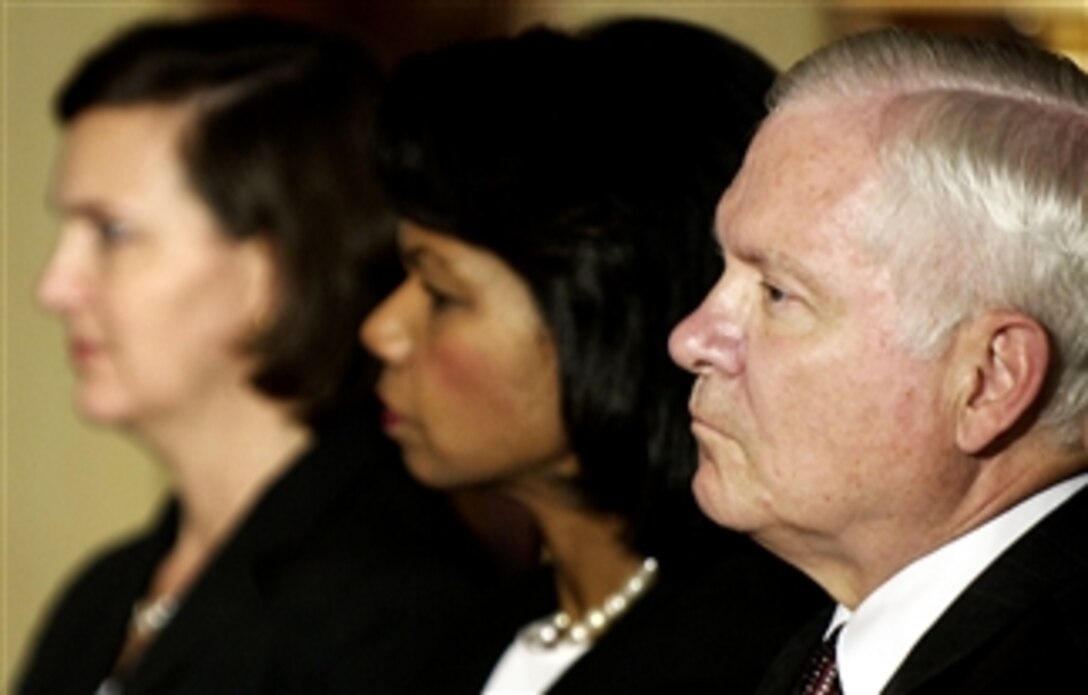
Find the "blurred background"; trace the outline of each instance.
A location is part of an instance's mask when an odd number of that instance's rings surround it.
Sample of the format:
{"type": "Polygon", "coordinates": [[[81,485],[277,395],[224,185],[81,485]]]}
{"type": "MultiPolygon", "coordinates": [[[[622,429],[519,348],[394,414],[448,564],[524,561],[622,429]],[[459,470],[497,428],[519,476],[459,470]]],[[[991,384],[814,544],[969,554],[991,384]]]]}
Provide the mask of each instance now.
{"type": "Polygon", "coordinates": [[[676,17],[711,26],[745,42],[782,68],[837,35],[886,24],[1008,37],[1034,42],[1065,53],[1088,69],[1088,4],[1083,0],[984,2],[973,0],[819,0],[744,2],[737,0],[131,0],[70,0],[63,2],[0,0],[0,40],[2,44],[0,143],[4,166],[0,179],[0,561],[0,688],[6,689],[42,611],[65,580],[91,553],[145,522],[159,502],[164,485],[142,453],[117,436],[87,427],[77,419],[71,405],[72,382],[60,326],[34,306],[33,287],[54,240],[55,224],[44,206],[44,190],[59,137],[50,112],[52,96],[60,81],[85,51],[124,25],[145,17],[249,9],[333,26],[361,37],[388,66],[403,55],[465,38],[508,33],[539,23],[571,28],[617,15],[654,15],[676,17]]]}

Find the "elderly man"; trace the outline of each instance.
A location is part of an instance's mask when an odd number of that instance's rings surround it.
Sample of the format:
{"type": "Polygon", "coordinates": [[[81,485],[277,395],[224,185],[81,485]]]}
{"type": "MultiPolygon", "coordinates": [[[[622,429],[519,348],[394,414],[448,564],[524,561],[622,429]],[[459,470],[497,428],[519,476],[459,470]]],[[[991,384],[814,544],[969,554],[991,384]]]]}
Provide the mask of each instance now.
{"type": "Polygon", "coordinates": [[[700,307],[674,330],[669,346],[675,360],[698,376],[689,405],[701,455],[693,488],[704,512],[721,524],[745,532],[817,581],[840,605],[785,651],[764,685],[765,692],[918,693],[1068,693],[1088,656],[1088,431],[1088,77],[1071,63],[1024,46],[890,31],[861,35],[822,50],[785,74],[772,95],[773,111],[757,135],[741,172],[720,203],[717,231],[727,270],[700,307]],[[838,652],[819,673],[813,658],[824,637],[838,652]]]}

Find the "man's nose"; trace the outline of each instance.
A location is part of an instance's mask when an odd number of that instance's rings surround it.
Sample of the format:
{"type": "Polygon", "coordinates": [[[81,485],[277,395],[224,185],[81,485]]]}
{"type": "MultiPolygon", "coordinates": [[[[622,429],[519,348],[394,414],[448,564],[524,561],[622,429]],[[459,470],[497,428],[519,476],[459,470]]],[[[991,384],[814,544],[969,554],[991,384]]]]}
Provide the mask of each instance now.
{"type": "Polygon", "coordinates": [[[740,310],[722,279],[696,309],[679,323],[673,330],[669,339],[669,351],[672,358],[678,365],[695,374],[718,372],[729,375],[736,375],[742,371],[744,363],[744,342],[740,319],[740,310]]]}

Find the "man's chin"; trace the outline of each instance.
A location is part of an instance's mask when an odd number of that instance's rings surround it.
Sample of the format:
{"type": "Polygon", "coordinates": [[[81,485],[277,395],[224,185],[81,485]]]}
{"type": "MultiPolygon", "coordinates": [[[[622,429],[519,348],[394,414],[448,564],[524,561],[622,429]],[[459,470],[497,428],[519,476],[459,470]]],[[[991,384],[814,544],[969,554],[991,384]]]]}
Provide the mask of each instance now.
{"type": "Polygon", "coordinates": [[[702,513],[715,523],[723,527],[742,533],[749,533],[762,522],[758,510],[752,506],[752,500],[745,496],[752,491],[743,489],[745,481],[725,477],[720,469],[708,458],[700,455],[698,467],[692,481],[692,489],[696,502],[702,513]]]}
{"type": "Polygon", "coordinates": [[[715,466],[704,456],[700,455],[697,469],[692,480],[692,490],[698,506],[703,513],[714,522],[723,525],[727,525],[721,514],[721,491],[722,480],[715,466]]]}

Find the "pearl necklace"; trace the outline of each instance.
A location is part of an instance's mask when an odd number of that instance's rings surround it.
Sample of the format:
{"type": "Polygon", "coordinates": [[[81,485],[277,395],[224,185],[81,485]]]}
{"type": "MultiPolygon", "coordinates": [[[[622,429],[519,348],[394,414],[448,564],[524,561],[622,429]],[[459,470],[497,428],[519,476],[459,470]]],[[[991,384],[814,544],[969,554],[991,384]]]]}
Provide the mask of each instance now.
{"type": "Polygon", "coordinates": [[[179,600],[174,596],[168,594],[152,600],[141,600],[134,603],[130,622],[130,626],[137,635],[145,636],[157,633],[169,624],[179,609],[179,600]]]}
{"type": "Polygon", "coordinates": [[[562,643],[583,645],[596,639],[641,596],[656,581],[658,562],[654,557],[647,557],[633,575],[627,579],[620,589],[606,597],[601,604],[587,611],[583,620],[573,621],[569,613],[561,610],[549,617],[532,623],[521,631],[518,638],[528,646],[539,649],[550,649],[562,643]]]}

